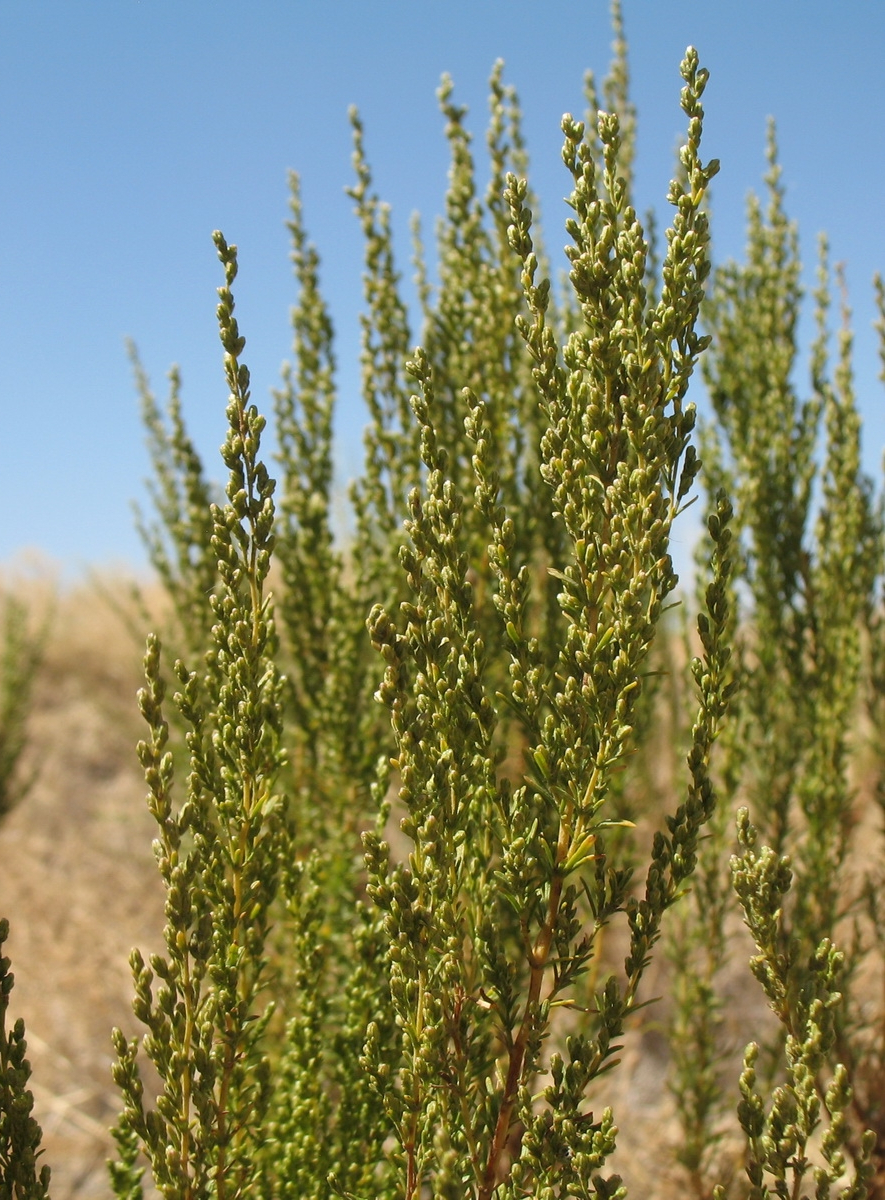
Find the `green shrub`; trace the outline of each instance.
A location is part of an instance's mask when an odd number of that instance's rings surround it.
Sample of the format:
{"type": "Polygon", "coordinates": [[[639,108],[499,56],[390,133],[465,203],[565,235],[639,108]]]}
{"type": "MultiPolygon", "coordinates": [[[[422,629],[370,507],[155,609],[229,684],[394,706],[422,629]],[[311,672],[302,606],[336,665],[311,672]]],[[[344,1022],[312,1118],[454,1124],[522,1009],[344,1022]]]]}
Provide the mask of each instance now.
{"type": "Polygon", "coordinates": [[[156,524],[140,521],[151,558],[172,603],[164,640],[149,638],[140,703],[149,733],[139,747],[167,899],[163,954],[131,957],[141,1040],[114,1033],[122,1108],[111,1175],[116,1196],[142,1197],[145,1171],[164,1197],[552,1198],[624,1196],[610,1165],[619,1132],[605,1093],[629,1020],[650,1001],[642,984],[668,920],[681,939],[671,944],[673,1088],[685,1135],[675,1155],[695,1196],[770,1196],[864,1197],[873,1185],[879,1098],[873,1081],[853,1094],[848,1076],[863,1052],[882,1054],[853,986],[878,890],[849,884],[852,729],[867,684],[871,729],[882,739],[885,632],[876,612],[882,521],[861,471],[848,333],[830,381],[826,353],[827,282],[820,285],[812,399],[800,405],[792,381],[799,294],[795,236],[784,214],[772,139],[768,214],[751,205],[748,262],[711,272],[706,192],[718,164],[700,158],[706,73],[690,48],[681,67],[687,132],[668,197],[673,210],[662,257],[632,205],[634,130],[619,6],[614,61],[601,112],[588,77],[588,122],[563,118],[563,160],[571,182],[567,293],[555,299],[535,222],[517,99],[496,65],[491,79],[490,184],[481,197],[465,117],[446,78],[439,94],[452,160],[434,287],[415,236],[423,326],[416,350],[399,286],[387,210],[375,193],[356,113],[353,198],[366,241],[362,374],[369,419],[365,472],[353,487],[354,535],[344,548],[333,535],[332,417],[335,401],[333,335],[293,176],[290,227],[299,300],[293,312],[294,360],[275,399],[279,482],[270,479],[234,308],[237,249],[214,235],[225,275],[217,309],[229,395],[225,493],[217,494],[186,432],[175,375],[165,416],[136,366],[155,471],[156,524]],[[703,353],[714,418],[702,432],[708,502],[697,620],[684,670],[664,620],[678,581],[668,552],[674,523],[692,501],[700,465],[689,383],[703,353]],[[735,1100],[724,1099],[720,980],[736,904],[756,946],[750,965],[776,1017],[768,1044],[748,1046],[735,1100]],[[669,702],[674,745],[685,742],[672,806],[652,780],[661,705],[669,702]],[[721,1152],[731,1109],[744,1141],[743,1177],[727,1169],[721,1152]],[[855,912],[858,932],[844,954],[834,944],[855,912]]]}
{"type": "MultiPolygon", "coordinates": [[[[30,1075],[30,1066],[26,1056],[25,1023],[19,1018],[11,1030],[6,1029],[6,1015],[14,978],[10,970],[10,960],[0,953],[0,1200],[40,1200],[48,1195],[50,1168],[44,1165],[38,1169],[42,1133],[39,1125],[32,1116],[33,1097],[27,1086],[30,1075]]],[[[0,952],[7,940],[9,928],[8,921],[0,918],[0,952]]]]}
{"type": "MultiPolygon", "coordinates": [[[[14,979],[8,958],[0,954],[0,1200],[35,1200],[48,1195],[49,1166],[39,1167],[41,1128],[31,1114],[33,1098],[27,1086],[30,1075],[24,1021],[18,1018],[11,1030],[6,1029],[6,1015],[14,979]]],[[[27,741],[35,678],[43,655],[48,627],[48,617],[34,630],[27,604],[11,591],[0,597],[0,722],[0,821],[26,794],[34,777],[27,781],[21,777],[21,760],[27,741]]],[[[0,918],[0,953],[8,937],[9,921],[0,918]]]]}

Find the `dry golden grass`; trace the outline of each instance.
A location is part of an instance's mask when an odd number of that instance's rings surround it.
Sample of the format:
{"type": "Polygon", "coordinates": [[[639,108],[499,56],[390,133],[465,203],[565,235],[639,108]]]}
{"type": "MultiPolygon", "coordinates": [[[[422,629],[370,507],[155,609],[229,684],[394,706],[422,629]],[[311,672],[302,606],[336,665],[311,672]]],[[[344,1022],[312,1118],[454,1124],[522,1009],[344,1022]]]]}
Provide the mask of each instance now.
{"type": "MultiPolygon", "coordinates": [[[[133,945],[155,948],[162,925],[162,893],[151,850],[152,823],[144,803],[144,785],[133,747],[141,733],[135,694],[140,684],[140,647],[92,586],[86,585],[58,598],[46,655],[38,680],[24,775],[37,773],[31,791],[0,827],[0,911],[10,919],[9,953],[16,976],[10,1011],[26,1019],[36,1116],[43,1127],[46,1158],[53,1170],[53,1200],[109,1196],[105,1161],[113,1148],[108,1130],[119,1108],[110,1074],[112,1025],[135,1032],[127,957],[133,945]]],[[[46,604],[46,587],[31,583],[28,594],[37,608],[46,604]]]]}

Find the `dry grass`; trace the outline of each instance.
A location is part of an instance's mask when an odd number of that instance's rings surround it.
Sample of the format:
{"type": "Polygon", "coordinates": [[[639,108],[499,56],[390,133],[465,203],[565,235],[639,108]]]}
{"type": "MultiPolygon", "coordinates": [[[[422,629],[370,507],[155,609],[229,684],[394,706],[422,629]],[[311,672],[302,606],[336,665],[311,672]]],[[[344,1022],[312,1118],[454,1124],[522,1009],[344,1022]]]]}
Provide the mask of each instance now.
{"type": "MultiPolygon", "coordinates": [[[[135,696],[140,683],[140,653],[135,641],[91,586],[60,597],[37,686],[26,772],[36,771],[33,789],[0,828],[0,911],[10,919],[9,951],[15,976],[11,1015],[26,1017],[36,1116],[43,1127],[46,1159],[53,1168],[53,1200],[109,1196],[105,1161],[113,1147],[107,1130],[120,1108],[110,1076],[112,1025],[135,1032],[127,958],[132,946],[155,947],[162,927],[162,893],[151,850],[152,824],[144,803],[144,787],[134,748],[141,731],[135,696]]],[[[35,607],[45,603],[45,588],[30,585],[35,607]]]]}

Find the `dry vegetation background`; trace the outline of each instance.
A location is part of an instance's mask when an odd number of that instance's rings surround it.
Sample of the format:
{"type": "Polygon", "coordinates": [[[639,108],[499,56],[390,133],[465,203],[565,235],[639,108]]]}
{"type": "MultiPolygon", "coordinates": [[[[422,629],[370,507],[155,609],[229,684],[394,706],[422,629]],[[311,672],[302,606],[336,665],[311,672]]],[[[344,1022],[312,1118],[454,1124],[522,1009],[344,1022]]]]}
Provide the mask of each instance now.
{"type": "MultiPolygon", "coordinates": [[[[134,633],[140,622],[123,578],[88,583],[58,595],[47,583],[22,584],[36,619],[52,605],[54,612],[45,657],[39,675],[22,778],[35,777],[27,797],[0,826],[0,913],[10,918],[9,952],[15,976],[10,1015],[26,1018],[36,1115],[42,1126],[54,1200],[97,1200],[111,1195],[105,1164],[114,1147],[108,1132],[120,1105],[111,1078],[111,1027],[118,1024],[130,1035],[138,1030],[130,1008],[132,989],[127,960],[131,948],[160,949],[164,899],[151,852],[153,826],[144,802],[144,787],[134,749],[142,731],[135,698],[141,682],[141,650],[134,633]]],[[[617,1158],[611,1165],[623,1174],[633,1197],[683,1195],[685,1181],[671,1154],[680,1134],[667,1086],[666,963],[660,952],[643,988],[645,997],[664,997],[638,1014],[625,1039],[621,1066],[599,1084],[594,1100],[599,1109],[612,1103],[621,1131],[617,1158]]],[[[734,948],[724,985],[727,1002],[726,1032],[735,1050],[729,1072],[734,1095],[744,1043],[770,1029],[762,993],[745,967],[750,947],[735,916],[734,948]]],[[[859,790],[859,841],[870,847],[877,813],[859,790]]],[[[650,782],[660,788],[662,805],[671,802],[673,783],[668,770],[650,782]]],[[[723,1152],[739,1170],[740,1144],[725,1142],[723,1152]]],[[[672,757],[660,736],[652,753],[672,757]]],[[[614,958],[620,954],[616,933],[606,949],[614,958]]]]}
{"type": "MultiPolygon", "coordinates": [[[[134,747],[141,733],[135,698],[140,682],[140,655],[133,636],[94,586],[86,585],[56,598],[45,658],[38,678],[23,776],[36,772],[31,791],[0,827],[0,909],[10,920],[9,954],[15,976],[11,1015],[26,1018],[36,1116],[43,1128],[46,1159],[53,1169],[53,1198],[110,1196],[105,1161],[113,1147],[107,1131],[119,1108],[110,1074],[112,1051],[109,1029],[116,1024],[134,1033],[127,955],[135,944],[156,949],[162,927],[162,890],[151,852],[152,827],[134,747]]],[[[35,611],[43,612],[52,599],[48,586],[32,584],[27,586],[35,611]]],[[[124,603],[127,589],[116,580],[109,585],[124,603]]]]}

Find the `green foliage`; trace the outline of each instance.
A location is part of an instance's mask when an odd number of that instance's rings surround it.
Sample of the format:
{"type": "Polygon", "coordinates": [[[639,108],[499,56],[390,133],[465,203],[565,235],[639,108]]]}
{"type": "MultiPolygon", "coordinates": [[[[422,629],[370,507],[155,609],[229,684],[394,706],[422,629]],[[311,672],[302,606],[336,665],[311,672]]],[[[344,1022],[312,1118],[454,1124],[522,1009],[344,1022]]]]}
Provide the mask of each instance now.
{"type": "Polygon", "coordinates": [[[140,1144],[157,1183],[167,1195],[232,1197],[248,1191],[256,1175],[272,1084],[261,1042],[272,1008],[261,1000],[266,987],[269,912],[279,887],[291,870],[284,801],[274,790],[281,759],[281,682],[273,661],[275,634],[272,609],[265,591],[274,539],[273,483],[258,456],[264,421],[250,401],[248,369],[239,362],[244,343],[237,326],[231,289],[237,271],[236,250],[214,235],[225,273],[218,314],[228,388],[228,433],[221,455],[229,471],[225,506],[212,505],[212,547],[221,584],[210,600],[215,623],[202,677],[176,662],[180,688],[174,699],[189,729],[190,770],[185,801],[177,810],[172,798],[173,766],[162,708],[164,689],[159,670],[160,642],[149,638],[140,703],[151,737],[138,748],[150,791],[149,806],[158,826],[157,862],[167,890],[165,952],[145,963],[138,950],[132,955],[136,1014],[148,1029],[143,1046],[161,1081],[163,1091],[154,1109],[145,1104],[136,1040],[113,1034],[118,1060],[113,1072],[126,1104],[117,1129],[121,1158],[111,1174],[121,1194],[140,1195],[134,1149],[140,1144]]]}
{"type": "Polygon", "coordinates": [[[175,622],[175,633],[183,651],[194,655],[204,648],[209,632],[207,603],[194,604],[195,597],[208,597],[217,583],[217,564],[211,541],[213,530],[211,515],[212,490],[205,479],[201,461],[185,428],[180,399],[180,374],[175,367],[169,373],[170,389],[166,410],[167,423],[152,391],[134,345],[129,347],[155,479],[148,486],[157,514],[158,522],[151,527],[136,508],[136,522],[150,561],[172,605],[175,622]]]}
{"type": "MultiPolygon", "coordinates": [[[[862,628],[874,612],[874,586],[882,568],[882,523],[860,465],[860,425],[852,383],[850,316],[844,303],[837,366],[829,377],[827,316],[830,300],[826,242],[822,242],[816,305],[817,332],[811,355],[811,397],[800,403],[796,391],[797,327],[801,298],[797,232],[785,214],[773,127],[769,133],[768,208],[751,197],[746,263],[729,263],[717,270],[705,316],[713,341],[703,364],[715,418],[702,432],[705,471],[712,485],[726,487],[735,500],[735,528],[740,537],[738,588],[731,597],[737,620],[732,634],[741,691],[716,769],[723,809],[701,867],[702,890],[683,920],[676,991],[678,1006],[674,1027],[677,1099],[686,1141],[678,1154],[699,1197],[731,1174],[712,1151],[724,1131],[720,979],[727,958],[728,874],[727,812],[740,800],[749,804],[776,857],[791,854],[794,880],[777,927],[781,945],[799,945],[794,974],[808,970],[807,987],[815,986],[814,956],[822,942],[847,934],[846,921],[864,889],[852,881],[848,862],[856,792],[850,773],[862,685],[862,628]]],[[[862,1001],[854,989],[865,942],[858,928],[853,936],[843,981],[847,996],[835,1019],[835,1035],[826,1048],[858,1072],[854,1043],[862,1001]]],[[[847,1115],[849,1144],[859,1162],[864,1129],[876,1123],[879,1105],[870,1092],[856,1097],[847,1115]]],[[[764,1046],[758,1059],[765,1088],[775,1085],[785,1052],[791,1071],[787,1028],[782,1025],[764,1046]]]]}
{"type": "MultiPolygon", "coordinates": [[[[845,778],[847,747],[859,682],[861,620],[871,605],[872,587],[880,569],[881,529],[870,502],[871,487],[860,470],[860,426],[852,387],[851,337],[845,316],[834,380],[828,379],[826,314],[829,302],[825,245],[822,250],[820,287],[816,294],[818,334],[812,352],[812,396],[800,405],[792,378],[800,297],[796,232],[784,215],[773,132],[769,140],[769,210],[765,219],[756,200],[751,201],[747,265],[730,264],[718,271],[707,316],[714,343],[704,367],[718,421],[705,456],[706,470],[733,493],[744,550],[741,575],[747,584],[752,622],[742,646],[746,685],[744,775],[752,777],[751,794],[760,822],[778,851],[791,844],[799,815],[808,826],[801,853],[806,860],[798,899],[809,938],[816,943],[827,931],[836,893],[813,895],[805,890],[824,886],[824,862],[838,866],[844,860],[846,824],[851,796],[845,778]],[[821,460],[815,456],[821,415],[825,424],[821,460]]],[[[832,887],[838,890],[838,874],[831,871],[832,887]]]]}
{"type": "MultiPolygon", "coordinates": [[[[9,958],[1,953],[9,933],[8,920],[0,917],[0,1200],[40,1200],[49,1195],[50,1167],[38,1164],[42,1131],[32,1114],[33,1097],[27,1086],[30,1076],[24,1020],[18,1019],[10,1030],[5,1023],[14,979],[9,958]]],[[[43,654],[49,626],[48,616],[35,632],[27,605],[15,595],[2,596],[2,644],[0,648],[0,820],[26,793],[32,781],[20,779],[20,759],[27,742],[27,723],[31,711],[34,682],[43,654]]]]}
{"type": "MultiPolygon", "coordinates": [[[[6,1016],[14,980],[9,959],[0,953],[0,1200],[41,1200],[49,1196],[50,1167],[39,1167],[41,1128],[32,1115],[33,1097],[27,1086],[30,1075],[30,1065],[26,1057],[27,1046],[23,1019],[18,1019],[11,1030],[7,1030],[6,1016]]],[[[0,952],[7,939],[9,930],[8,920],[0,919],[0,952]]]]}
{"type": "MultiPolygon", "coordinates": [[[[186,804],[175,814],[157,643],[150,643],[142,706],[153,735],[141,752],[161,833],[158,856],[169,891],[166,959],[133,962],[146,1049],[165,1086],[154,1115],[144,1107],[135,1044],[118,1037],[117,1078],[125,1094],[115,1186],[136,1189],[138,1144],[164,1189],[253,1186],[269,1194],[322,1194],[326,1173],[340,1194],[443,1195],[541,1194],[556,1182],[582,1196],[608,1186],[599,1174],[615,1141],[611,1115],[596,1123],[582,1110],[589,1083],[610,1068],[667,910],[694,869],[700,829],[714,811],[708,759],[728,700],[729,503],[720,498],[709,520],[716,567],[698,629],[704,655],[692,665],[700,701],[688,761],[688,798],[655,836],[643,889],[631,892],[633,848],[607,836],[628,826],[607,803],[631,750],[644,667],[675,577],[668,553],[669,533],[698,473],[687,384],[705,341],[695,330],[709,266],[703,196],[716,167],[699,159],[705,74],[691,50],[683,65],[687,135],[658,300],[646,288],[649,249],[622,176],[619,117],[600,112],[592,138],[566,117],[563,159],[573,178],[570,261],[577,327],[560,343],[547,280],[539,280],[527,184],[506,168],[523,160],[514,98],[493,73],[489,223],[477,198],[468,136],[446,80],[440,94],[453,160],[435,304],[425,289],[425,349],[403,364],[407,335],[385,209],[372,194],[359,121],[354,115],[357,212],[367,239],[363,379],[370,416],[366,477],[353,492],[358,529],[350,565],[334,549],[330,513],[333,364],[330,323],[318,291],[317,260],[304,235],[296,180],[290,229],[300,300],[293,314],[297,365],[276,397],[283,492],[277,519],[288,676],[259,704],[247,630],[261,611],[269,548],[238,522],[270,523],[250,508],[257,439],[238,432],[247,404],[229,290],[219,310],[232,400],[225,462],[233,472],[226,518],[212,509],[221,590],[203,679],[177,665],[192,764],[186,804]],[[285,842],[231,799],[234,779],[248,792],[269,768],[218,751],[253,712],[281,735],[285,710],[288,742],[293,802],[285,842]],[[395,751],[371,790],[380,815],[365,833],[367,899],[346,857],[370,791],[352,737],[383,750],[384,732],[366,715],[362,650],[352,616],[373,589],[391,598],[369,616],[371,639],[387,665],[377,696],[390,711],[395,751]],[[270,911],[280,866],[257,852],[282,854],[282,845],[317,849],[287,873],[278,976],[264,981],[264,915],[270,911]],[[619,914],[630,937],[624,973],[587,997],[577,990],[598,953],[597,936],[619,914]],[[239,860],[230,850],[237,835],[255,848],[250,888],[258,907],[244,939],[239,860]],[[593,998],[595,1018],[549,1057],[544,1047],[580,999],[593,998]],[[255,1007],[261,978],[293,1012],[281,1032],[255,1007]],[[383,831],[394,796],[409,857],[395,860],[383,831]],[[257,1127],[266,1115],[263,1159],[245,1109],[257,1127]],[[420,395],[408,397],[405,370],[419,383],[420,395]],[[407,546],[397,532],[405,498],[407,546]],[[152,974],[166,985],[154,1001],[152,974]],[[240,588],[253,597],[240,614],[240,588]]],[[[204,535],[188,504],[204,485],[172,394],[171,434],[146,404],[160,480],[156,498],[173,554],[156,535],[149,544],[164,578],[199,606],[192,545],[204,535]]]]}
{"type": "MultiPolygon", "coordinates": [[[[155,520],[138,523],[168,601],[169,668],[156,635],[149,637],[140,705],[149,733],[139,746],[167,904],[163,954],[131,957],[140,1040],[116,1032],[114,1077],[123,1099],[111,1180],[116,1196],[142,1198],[146,1174],[164,1197],[535,1200],[623,1196],[611,1082],[624,1036],[648,1002],[643,983],[669,923],[672,1090],[685,1134],[674,1154],[695,1197],[818,1195],[861,1199],[875,1184],[883,1089],[861,1061],[885,1062],[885,1047],[864,1021],[858,963],[870,945],[885,963],[876,877],[855,885],[849,868],[858,703],[866,686],[873,742],[885,746],[885,624],[881,618],[882,519],[862,470],[847,310],[834,369],[827,360],[830,283],[823,249],[810,399],[800,402],[795,381],[800,264],[770,135],[767,210],[751,200],[746,262],[711,271],[706,193],[719,164],[700,157],[706,72],[690,48],[681,67],[687,132],[668,199],[672,212],[663,255],[633,206],[635,124],[620,6],[614,5],[615,59],[601,95],[587,76],[588,120],[563,119],[563,161],[569,177],[565,295],[555,298],[529,182],[517,98],[497,63],[490,78],[489,184],[480,186],[470,133],[448,77],[438,92],[452,162],[432,282],[418,226],[414,233],[422,344],[413,349],[387,208],[376,195],[356,112],[352,198],[365,241],[362,389],[368,413],[365,470],[352,487],[353,538],[337,540],[332,430],[336,399],[334,335],[293,174],[289,228],[296,285],[292,356],[274,400],[279,482],[270,479],[234,308],[237,249],[214,235],[225,276],[217,312],[229,395],[223,497],[210,481],[187,433],[174,371],[165,414],[134,358],[153,467],[155,520]],[[665,617],[678,582],[669,551],[675,523],[694,498],[700,467],[689,382],[702,361],[713,415],[701,433],[709,511],[700,551],[699,612],[683,663],[665,617]],[[735,1124],[719,992],[738,902],[756,949],[750,964],[778,1021],[746,1051],[735,1124]],[[745,1143],[745,1184],[724,1150],[738,1126],[745,1143]],[[740,801],[739,852],[728,865],[733,812],[740,801]],[[849,915],[857,925],[846,953],[835,949],[849,915]],[[671,759],[672,784],[661,786],[657,756],[671,759]]],[[[39,1133],[26,1122],[15,1135],[35,1150],[39,1133]]],[[[23,1089],[22,1047],[11,1085],[23,1089]]]]}
{"type": "MultiPolygon", "coordinates": [[[[867,1130],[856,1155],[852,1177],[846,1184],[848,1133],[846,1113],[853,1095],[846,1070],[841,1063],[825,1078],[836,1036],[835,1011],[840,1004],[843,957],[826,937],[809,953],[797,938],[784,939],[783,902],[793,882],[788,860],[767,848],[756,851],[757,834],[745,809],[740,810],[738,824],[742,853],[732,860],[735,889],[758,952],[749,963],[785,1033],[786,1079],[772,1094],[768,1113],[762,1095],[757,1091],[755,1068],[760,1048],[753,1042],[747,1048],[740,1082],[741,1100],[737,1111],[750,1148],[746,1165],[751,1200],[800,1195],[806,1175],[812,1175],[817,1200],[828,1200],[836,1183],[840,1200],[862,1200],[874,1173],[872,1157],[876,1134],[867,1130]],[[813,1166],[808,1154],[814,1135],[819,1135],[822,1165],[813,1166]]],[[[713,1195],[723,1200],[725,1192],[720,1187],[713,1195]]]]}

